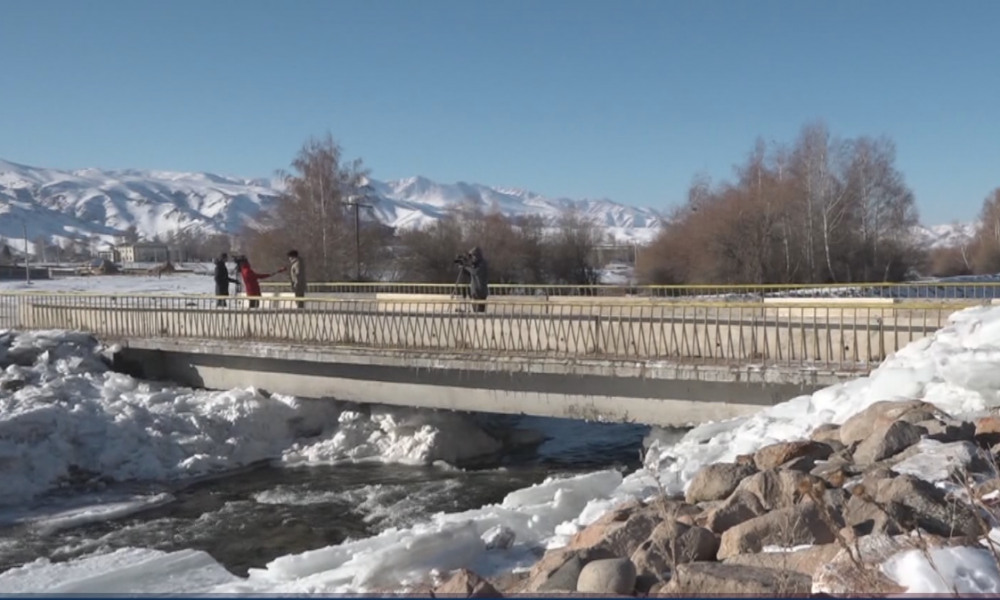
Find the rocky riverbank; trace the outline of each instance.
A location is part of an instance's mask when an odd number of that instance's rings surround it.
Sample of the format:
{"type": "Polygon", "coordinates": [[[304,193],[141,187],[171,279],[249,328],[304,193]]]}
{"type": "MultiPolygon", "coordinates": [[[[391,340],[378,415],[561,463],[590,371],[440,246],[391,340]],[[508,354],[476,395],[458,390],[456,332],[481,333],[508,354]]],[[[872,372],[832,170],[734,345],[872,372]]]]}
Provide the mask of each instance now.
{"type": "MultiPolygon", "coordinates": [[[[1000,451],[1000,415],[962,421],[923,401],[877,402],[842,424],[820,426],[806,439],[772,444],[732,462],[708,465],[690,483],[683,498],[662,494],[645,502],[636,500],[620,506],[579,532],[565,547],[547,551],[528,573],[487,582],[468,570],[452,574],[434,589],[434,595],[455,594],[470,597],[496,597],[514,594],[582,593],[630,596],[665,594],[704,595],[720,594],[899,593],[906,588],[887,574],[883,564],[902,553],[918,553],[936,573],[935,554],[942,549],[963,546],[990,552],[986,537],[994,526],[995,502],[1000,495],[995,455],[1000,451]]],[[[1000,548],[991,554],[1000,562],[1000,548]]]]}

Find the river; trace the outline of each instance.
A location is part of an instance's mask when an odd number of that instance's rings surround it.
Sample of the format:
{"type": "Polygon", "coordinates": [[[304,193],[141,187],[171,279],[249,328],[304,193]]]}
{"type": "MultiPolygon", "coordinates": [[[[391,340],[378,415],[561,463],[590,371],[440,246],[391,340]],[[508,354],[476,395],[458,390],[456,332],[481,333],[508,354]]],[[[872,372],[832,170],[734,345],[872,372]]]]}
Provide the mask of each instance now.
{"type": "MultiPolygon", "coordinates": [[[[41,529],[20,524],[0,525],[0,572],[44,557],[56,562],[88,554],[132,546],[169,551],[190,548],[206,551],[235,575],[245,576],[249,568],[258,568],[277,557],[375,535],[388,528],[410,526],[437,512],[458,512],[502,501],[509,492],[541,482],[548,477],[569,475],[613,467],[629,473],[640,465],[640,452],[649,427],[623,424],[604,424],[530,417],[506,418],[505,425],[539,431],[549,438],[542,444],[458,466],[412,466],[366,462],[297,467],[263,464],[195,481],[112,485],[100,491],[103,498],[123,493],[141,494],[170,493],[163,503],[119,517],[54,529],[41,529]]],[[[65,488],[40,503],[86,502],[94,493],[65,488]]]]}

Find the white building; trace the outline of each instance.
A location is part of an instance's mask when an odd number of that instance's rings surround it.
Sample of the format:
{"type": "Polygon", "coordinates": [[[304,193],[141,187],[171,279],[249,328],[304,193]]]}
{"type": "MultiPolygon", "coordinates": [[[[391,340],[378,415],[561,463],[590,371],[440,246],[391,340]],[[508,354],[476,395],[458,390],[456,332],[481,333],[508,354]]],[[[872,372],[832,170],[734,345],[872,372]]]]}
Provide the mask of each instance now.
{"type": "Polygon", "coordinates": [[[121,263],[121,258],[116,246],[110,245],[105,245],[97,250],[97,257],[103,260],[106,260],[113,263],[121,263]]]}
{"type": "Polygon", "coordinates": [[[168,261],[170,257],[170,253],[169,248],[166,244],[153,242],[137,242],[139,243],[121,245],[116,248],[121,263],[164,263],[168,261]]]}

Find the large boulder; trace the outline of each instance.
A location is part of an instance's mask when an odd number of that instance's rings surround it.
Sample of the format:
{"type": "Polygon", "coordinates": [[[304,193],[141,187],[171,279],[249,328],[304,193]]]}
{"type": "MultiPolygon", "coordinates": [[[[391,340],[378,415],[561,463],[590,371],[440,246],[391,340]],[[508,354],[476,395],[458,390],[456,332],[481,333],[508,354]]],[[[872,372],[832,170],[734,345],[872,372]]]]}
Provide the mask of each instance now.
{"type": "Polygon", "coordinates": [[[781,552],[771,552],[752,554],[739,554],[725,559],[725,564],[732,564],[773,569],[794,571],[811,577],[820,567],[834,558],[842,548],[838,543],[811,546],[806,548],[781,552]]]}
{"type": "Polygon", "coordinates": [[[830,488],[842,488],[854,475],[847,470],[851,467],[844,462],[840,461],[835,462],[831,461],[827,461],[820,464],[815,465],[809,474],[822,479],[830,488]]]}
{"type": "Polygon", "coordinates": [[[951,442],[970,441],[974,440],[976,432],[976,427],[974,423],[945,417],[945,418],[926,420],[914,424],[925,431],[925,437],[932,440],[947,443],[951,442]]]}
{"type": "Polygon", "coordinates": [[[867,466],[891,457],[919,442],[924,431],[915,425],[901,420],[876,429],[858,445],[853,454],[853,462],[860,466],[867,466]]]}
{"type": "Polygon", "coordinates": [[[665,521],[658,526],[649,539],[643,542],[630,557],[636,568],[638,574],[640,591],[646,591],[657,582],[665,581],[669,578],[671,566],[688,562],[715,560],[719,545],[719,537],[703,527],[692,526],[676,521],[665,521]]]}
{"type": "Polygon", "coordinates": [[[580,573],[575,590],[582,593],[631,595],[635,588],[636,582],[636,568],[628,558],[614,558],[591,561],[584,566],[580,573]]]}
{"type": "Polygon", "coordinates": [[[732,495],[718,507],[708,511],[705,527],[714,533],[721,534],[732,527],[761,515],[766,511],[757,496],[745,490],[739,490],[732,495]]]}
{"type": "Polygon", "coordinates": [[[474,573],[466,569],[461,569],[433,590],[435,596],[459,596],[467,598],[498,598],[503,597],[491,584],[474,573]]]}
{"type": "Polygon", "coordinates": [[[778,470],[790,470],[797,471],[808,474],[814,469],[817,463],[817,459],[807,456],[802,456],[793,459],[776,467],[778,470]]]}
{"type": "Polygon", "coordinates": [[[913,476],[904,474],[892,479],[882,480],[879,484],[874,499],[883,506],[895,503],[907,509],[900,509],[902,522],[899,523],[905,530],[917,525],[929,533],[945,537],[956,536],[976,537],[986,533],[986,527],[973,508],[965,502],[948,498],[945,492],[932,484],[913,476]],[[906,512],[910,512],[911,522],[906,522],[906,512]]]}
{"type": "Polygon", "coordinates": [[[728,463],[715,463],[705,467],[698,472],[689,484],[684,499],[690,504],[708,501],[724,500],[732,493],[743,480],[757,472],[756,468],[750,464],[728,463]]]}
{"type": "MultiPolygon", "coordinates": [[[[929,439],[924,439],[910,449],[916,451],[902,460],[896,461],[889,468],[896,473],[913,475],[930,482],[947,481],[963,481],[966,474],[984,474],[992,476],[994,468],[992,462],[974,442],[962,441],[945,443],[929,439]]],[[[909,450],[900,455],[911,454],[909,450]]]]}
{"type": "MultiPolygon", "coordinates": [[[[642,509],[616,515],[606,515],[580,532],[571,539],[566,548],[572,550],[601,548],[607,551],[613,556],[629,556],[642,542],[648,538],[662,519],[658,511],[651,507],[646,507],[642,509]],[[624,517],[624,521],[612,519],[616,517],[624,517]]],[[[694,506],[690,509],[697,510],[694,506]]]]}
{"type": "Polygon", "coordinates": [[[874,535],[894,535],[903,533],[903,528],[898,524],[903,521],[912,520],[912,512],[904,506],[895,502],[881,504],[874,502],[874,498],[867,490],[871,490],[876,493],[879,486],[889,478],[879,478],[886,469],[878,469],[866,475],[867,483],[862,483],[852,490],[853,493],[847,502],[843,512],[845,522],[851,538],[874,535]]]}
{"type": "Polygon", "coordinates": [[[840,426],[832,423],[826,423],[815,428],[810,434],[810,440],[827,444],[834,442],[839,445],[843,445],[840,438],[840,426]]]}
{"type": "Polygon", "coordinates": [[[572,549],[562,548],[547,552],[531,569],[522,587],[522,591],[526,593],[545,592],[571,592],[575,590],[580,573],[586,564],[595,560],[617,557],[605,548],[572,549]]]}
{"type": "Polygon", "coordinates": [[[861,482],[865,489],[871,492],[876,491],[883,480],[892,479],[898,476],[898,473],[887,467],[875,467],[864,472],[861,482]]]}
{"type": "Polygon", "coordinates": [[[814,503],[804,503],[788,508],[775,510],[728,529],[722,536],[717,556],[720,561],[739,554],[759,553],[767,546],[776,546],[787,547],[800,545],[829,544],[836,540],[835,531],[839,531],[843,524],[839,514],[825,514],[821,507],[814,503]]]}
{"type": "Polygon", "coordinates": [[[804,491],[813,489],[817,487],[824,488],[826,483],[817,477],[797,471],[773,469],[757,473],[746,479],[737,487],[737,491],[746,491],[756,496],[766,510],[771,510],[790,507],[798,503],[804,495],[804,491]]]}
{"type": "Polygon", "coordinates": [[[880,401],[874,403],[864,410],[850,417],[840,428],[840,440],[846,447],[868,438],[875,430],[900,420],[913,423],[941,418],[950,418],[946,414],[939,410],[932,404],[918,400],[908,401],[880,401]]]}
{"type": "Polygon", "coordinates": [[[733,564],[705,562],[696,562],[679,565],[669,584],[661,589],[662,593],[689,597],[700,596],[735,596],[758,595],[764,596],[787,595],[803,596],[809,594],[811,587],[811,577],[796,572],[733,564]]]}
{"type": "Polygon", "coordinates": [[[975,425],[974,438],[978,445],[986,449],[990,449],[1000,443],[1000,415],[989,415],[976,420],[975,425]]]}
{"type": "Polygon", "coordinates": [[[754,454],[754,462],[757,469],[761,471],[765,471],[785,464],[800,458],[810,458],[814,460],[825,460],[832,454],[833,450],[828,444],[812,441],[794,441],[790,442],[782,442],[768,445],[761,448],[754,454]]]}

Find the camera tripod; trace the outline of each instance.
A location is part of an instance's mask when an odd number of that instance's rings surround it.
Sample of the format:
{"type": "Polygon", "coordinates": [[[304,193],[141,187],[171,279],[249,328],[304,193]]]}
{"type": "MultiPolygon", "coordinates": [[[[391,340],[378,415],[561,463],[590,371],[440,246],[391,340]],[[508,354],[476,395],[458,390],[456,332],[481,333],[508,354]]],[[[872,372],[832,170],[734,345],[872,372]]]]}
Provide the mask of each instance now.
{"type": "MultiPolygon", "coordinates": [[[[456,299],[462,299],[465,295],[462,290],[461,283],[464,273],[464,269],[462,265],[458,265],[458,272],[457,277],[455,283],[455,295],[454,293],[456,299]]],[[[460,305],[456,307],[455,312],[462,313],[466,312],[463,307],[460,305]]]]}

